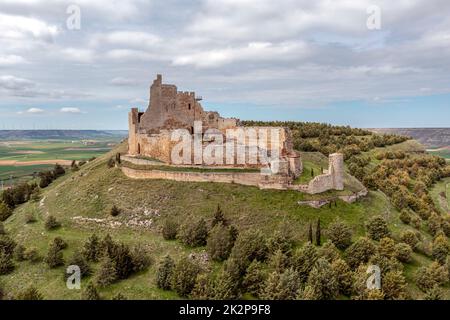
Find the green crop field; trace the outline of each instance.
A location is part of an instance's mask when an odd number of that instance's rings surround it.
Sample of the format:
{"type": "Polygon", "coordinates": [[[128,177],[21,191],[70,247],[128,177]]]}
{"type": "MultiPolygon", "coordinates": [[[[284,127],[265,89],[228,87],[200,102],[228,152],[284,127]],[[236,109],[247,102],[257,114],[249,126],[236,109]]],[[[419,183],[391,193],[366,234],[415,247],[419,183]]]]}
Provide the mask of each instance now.
{"type": "Polygon", "coordinates": [[[78,161],[83,161],[100,156],[113,148],[120,140],[118,139],[109,139],[84,142],[80,140],[54,140],[0,141],[0,181],[5,181],[3,185],[29,180],[37,172],[50,169],[54,165],[47,163],[39,163],[45,161],[59,160],[78,161]],[[25,161],[29,165],[22,165],[25,161]]]}

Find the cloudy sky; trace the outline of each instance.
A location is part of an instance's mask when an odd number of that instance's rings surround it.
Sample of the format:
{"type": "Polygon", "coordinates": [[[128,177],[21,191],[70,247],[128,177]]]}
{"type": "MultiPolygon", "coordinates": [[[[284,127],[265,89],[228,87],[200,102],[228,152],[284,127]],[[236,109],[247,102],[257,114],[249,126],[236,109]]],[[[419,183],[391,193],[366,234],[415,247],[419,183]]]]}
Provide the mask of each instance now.
{"type": "Polygon", "coordinates": [[[164,82],[177,84],[180,90],[195,91],[204,98],[204,108],[243,119],[316,121],[364,127],[450,127],[450,1],[446,0],[303,0],[196,0],[192,1],[104,0],[0,0],[0,129],[127,129],[127,111],[132,106],[145,109],[148,103],[148,87],[157,73],[162,73],[164,82]],[[367,28],[367,21],[372,22],[374,5],[380,9],[381,29],[375,30],[367,28]],[[73,14],[79,9],[81,14],[79,30],[73,14]]]}

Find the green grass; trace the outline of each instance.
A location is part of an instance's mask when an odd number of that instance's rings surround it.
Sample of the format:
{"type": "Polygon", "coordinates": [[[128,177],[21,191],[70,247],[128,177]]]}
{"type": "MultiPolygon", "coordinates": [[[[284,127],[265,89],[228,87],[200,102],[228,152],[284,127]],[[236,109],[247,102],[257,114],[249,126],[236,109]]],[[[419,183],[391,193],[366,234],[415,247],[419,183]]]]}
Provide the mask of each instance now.
{"type": "Polygon", "coordinates": [[[440,210],[441,212],[445,214],[450,213],[450,178],[445,178],[440,181],[434,185],[430,192],[431,196],[433,199],[435,203],[440,210]],[[445,197],[442,196],[442,194],[445,194],[445,197]]]}

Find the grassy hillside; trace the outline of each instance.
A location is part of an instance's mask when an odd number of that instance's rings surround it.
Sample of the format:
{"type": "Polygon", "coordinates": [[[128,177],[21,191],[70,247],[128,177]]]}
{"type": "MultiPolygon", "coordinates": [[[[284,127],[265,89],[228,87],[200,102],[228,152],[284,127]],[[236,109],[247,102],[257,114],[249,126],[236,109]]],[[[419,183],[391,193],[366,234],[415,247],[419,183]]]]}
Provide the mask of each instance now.
{"type": "MultiPolygon", "coordinates": [[[[104,235],[109,232],[114,239],[130,244],[144,244],[151,253],[153,263],[149,269],[100,290],[102,297],[109,298],[119,292],[131,299],[175,299],[179,297],[172,291],[162,291],[155,286],[156,265],[167,253],[176,259],[189,252],[203,252],[205,248],[189,248],[176,241],[164,241],[160,232],[162,221],[167,217],[173,217],[180,221],[201,217],[210,222],[219,203],[226,216],[239,230],[256,229],[269,236],[286,222],[291,227],[298,247],[307,240],[309,223],[315,223],[319,217],[324,229],[338,217],[352,228],[354,239],[365,234],[365,223],[373,216],[380,215],[385,218],[395,239],[404,230],[413,228],[399,221],[399,213],[390,203],[387,197],[379,191],[370,191],[367,197],[354,204],[338,201],[336,206],[328,206],[318,209],[298,205],[297,201],[306,199],[306,195],[291,191],[260,190],[256,188],[231,184],[178,182],[158,180],[133,180],[124,176],[119,168],[107,168],[107,161],[117,152],[126,152],[126,145],[122,144],[115,150],[82,167],[79,171],[67,174],[56,181],[43,191],[41,201],[27,203],[18,207],[13,215],[4,223],[8,233],[19,243],[28,248],[35,247],[42,256],[46,255],[51,240],[58,235],[68,242],[68,248],[64,250],[64,258],[69,257],[75,250],[80,248],[91,234],[104,235]],[[48,232],[44,227],[44,221],[50,213],[62,223],[62,228],[48,232]],[[112,217],[109,212],[114,204],[123,211],[118,217],[112,217]],[[26,224],[26,218],[31,214],[35,216],[36,222],[26,224]]],[[[63,280],[64,268],[49,269],[44,262],[35,263],[25,262],[16,263],[16,268],[11,274],[0,276],[0,281],[7,292],[14,295],[30,285],[36,286],[46,299],[80,299],[80,291],[67,289],[63,280]]],[[[414,273],[420,266],[429,264],[431,260],[423,254],[414,253],[412,263],[405,265],[405,275],[408,281],[408,292],[413,299],[422,295],[413,282],[414,273]]],[[[326,158],[317,154],[305,154],[307,161],[318,167],[323,165],[326,158]]],[[[426,234],[424,241],[432,241],[426,234]]],[[[213,263],[213,267],[219,267],[219,263],[213,263]]],[[[98,264],[92,264],[94,269],[98,268],[98,264]]],[[[82,281],[85,285],[89,278],[82,281]]]]}

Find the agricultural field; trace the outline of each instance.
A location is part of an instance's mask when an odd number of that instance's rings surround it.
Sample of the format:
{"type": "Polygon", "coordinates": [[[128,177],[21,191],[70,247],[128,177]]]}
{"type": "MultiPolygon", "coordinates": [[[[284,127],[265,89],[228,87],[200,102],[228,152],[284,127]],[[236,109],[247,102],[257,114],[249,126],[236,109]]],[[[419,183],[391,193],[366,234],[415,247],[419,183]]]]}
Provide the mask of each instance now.
{"type": "Polygon", "coordinates": [[[432,149],[428,149],[427,152],[428,152],[435,155],[440,156],[447,159],[447,161],[450,161],[450,146],[446,147],[432,149]]]}
{"type": "Polygon", "coordinates": [[[0,140],[0,181],[3,181],[4,186],[32,179],[38,172],[51,168],[57,163],[66,166],[70,165],[73,160],[78,161],[85,161],[101,155],[109,151],[121,141],[123,137],[118,136],[91,140],[84,140],[80,139],[76,140],[64,139],[26,140],[0,140]]]}

